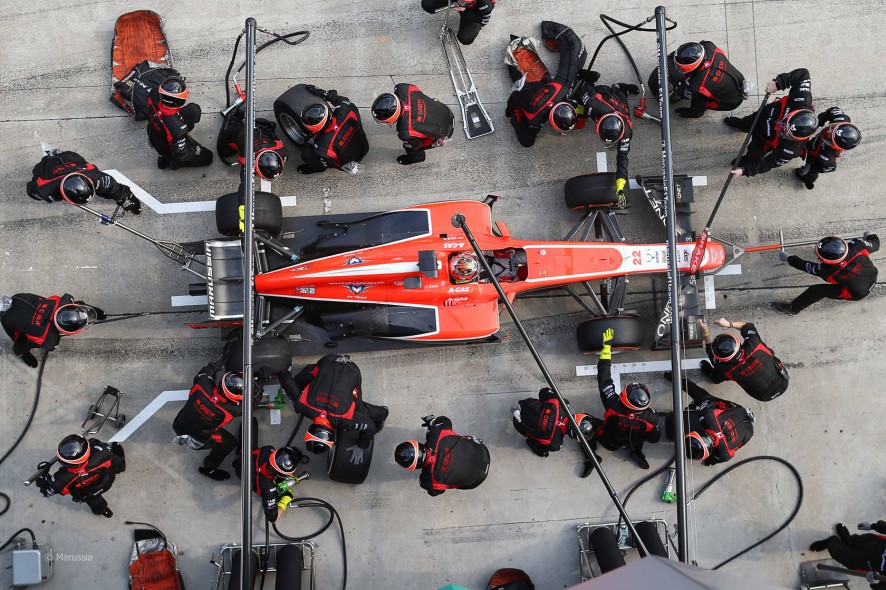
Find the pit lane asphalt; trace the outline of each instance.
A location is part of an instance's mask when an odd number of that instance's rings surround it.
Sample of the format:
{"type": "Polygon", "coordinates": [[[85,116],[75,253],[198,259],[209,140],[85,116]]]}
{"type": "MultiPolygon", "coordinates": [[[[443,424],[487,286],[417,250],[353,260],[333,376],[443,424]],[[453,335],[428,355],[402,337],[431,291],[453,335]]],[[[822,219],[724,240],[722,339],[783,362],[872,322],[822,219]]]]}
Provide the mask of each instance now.
{"type": "MultiPolygon", "coordinates": [[[[149,7],[163,16],[177,68],[188,78],[192,97],[205,111],[193,137],[214,149],[224,95],[223,78],[233,41],[247,15],[275,31],[310,29],[312,38],[297,48],[275,47],[258,56],[258,107],[267,117],[274,98],[298,81],[336,89],[359,104],[372,147],[360,176],[332,172],[303,178],[289,169],[273,188],[300,201],[285,214],[321,214],[326,190],[334,212],[379,210],[434,200],[502,195],[493,212],[521,239],[562,237],[575,218],[562,205],[562,181],[595,170],[599,145],[587,129],[562,138],[545,129],[532,150],[520,148],[502,112],[510,86],[502,60],[509,33],[539,36],[539,22],[546,17],[574,27],[591,52],[605,32],[597,13],[634,23],[653,13],[655,2],[499,1],[490,24],[464,52],[497,131],[469,143],[457,127],[452,144],[429,153],[425,164],[400,168],[393,159],[402,151],[393,131],[372,123],[367,109],[375,96],[398,82],[412,82],[458,111],[437,39],[439,16],[426,15],[414,1],[218,5],[213,2],[151,2],[134,8],[110,1],[42,5],[14,0],[5,5],[0,70],[0,194],[0,291],[74,294],[111,312],[172,311],[170,296],[185,294],[191,279],[149,246],[64,205],[32,202],[23,192],[43,142],[79,152],[102,169],[117,168],[164,203],[212,199],[237,187],[237,174],[217,161],[208,169],[159,171],[142,126],[109,104],[109,50],[115,18],[126,10],[149,7]]],[[[504,343],[358,355],[368,400],[392,408],[368,481],[357,488],[329,482],[316,459],[299,493],[326,498],[341,511],[348,537],[351,588],[437,588],[449,582],[479,589],[497,567],[521,567],[543,588],[567,587],[578,581],[575,524],[616,520],[600,482],[576,478],[582,461],[573,443],[544,461],[533,456],[510,425],[509,407],[544,384],[506,317],[511,338],[504,343]],[[448,414],[459,432],[483,437],[492,450],[491,474],[481,488],[430,499],[390,458],[396,443],[421,435],[420,415],[448,414]]],[[[164,530],[182,551],[178,561],[189,588],[205,585],[215,569],[207,561],[222,543],[239,541],[238,488],[232,483],[215,484],[195,472],[203,457],[170,444],[176,407],[163,408],[125,444],[129,465],[107,497],[116,517],[106,521],[64,498],[45,499],[21,484],[64,434],[77,431],[87,407],[109,383],[127,392],[122,407],[131,417],[161,391],[187,388],[195,371],[220,350],[214,332],[188,330],[183,323],[203,316],[199,312],[146,317],[92,328],[81,337],[66,339],[48,361],[39,411],[26,440],[0,470],[0,488],[12,495],[12,511],[0,519],[0,538],[28,525],[58,553],[92,556],[89,561],[59,562],[49,588],[120,587],[125,581],[132,536],[123,519],[149,521],[164,530]]],[[[766,253],[742,259],[742,275],[717,279],[717,309],[708,316],[752,321],[792,372],[788,394],[766,406],[753,401],[729,383],[710,387],[711,392],[749,406],[757,415],[756,436],[739,455],[776,454],[793,462],[803,474],[807,500],[789,530],[724,569],[791,587],[805,547],[839,521],[850,524],[883,517],[881,416],[886,406],[877,386],[886,380],[882,286],[860,304],[820,304],[792,319],[771,312],[768,301],[792,297],[812,281],[766,253]]],[[[774,243],[781,228],[787,239],[811,239],[827,233],[859,233],[886,227],[881,195],[885,78],[876,28],[882,5],[874,0],[841,4],[838,25],[831,2],[700,1],[668,7],[679,28],[668,34],[670,51],[685,40],[710,39],[725,49],[735,64],[760,90],[773,75],[799,66],[810,68],[818,110],[841,105],[863,130],[864,142],[808,192],[793,178],[794,163],[763,176],[734,182],[712,233],[745,245],[774,243]]],[[[765,465],[737,472],[693,504],[691,545],[700,564],[711,566],[773,528],[792,507],[795,487],[784,471],[765,465]]],[[[573,330],[585,314],[567,297],[519,301],[517,309],[574,408],[602,413],[593,378],[575,376],[575,366],[596,361],[576,353],[573,330]]],[[[710,113],[698,121],[673,121],[676,172],[708,176],[709,186],[696,188],[696,226],[703,224],[741,139],[710,113]]],[[[12,441],[25,419],[36,374],[16,359],[5,341],[0,356],[0,440],[12,441]]],[[[131,224],[149,235],[184,241],[216,236],[212,213],[158,215],[148,209],[131,224]]],[[[636,121],[630,174],[660,174],[659,131],[650,121],[636,121]]],[[[629,241],[663,240],[664,234],[637,190],[630,215],[620,218],[629,241]]],[[[331,531],[318,540],[319,589],[339,587],[339,544],[331,531]]],[[[664,479],[638,492],[628,507],[632,516],[674,519],[674,509],[658,501],[664,479]]],[[[595,66],[603,83],[632,80],[628,63],[615,44],[606,44],[595,66]]],[[[620,491],[643,475],[623,455],[603,452],[604,469],[620,491]]],[[[626,36],[644,78],[656,63],[653,33],[626,36]]],[[[282,444],[294,419],[287,409],[283,426],[270,427],[262,415],[261,444],[282,444]]],[[[285,515],[282,531],[308,531],[317,522],[301,511],[285,515]]],[[[631,304],[647,312],[648,279],[631,281],[631,304]]],[[[661,396],[652,405],[668,408],[666,384],[657,376],[643,376],[661,396]]],[[[643,351],[624,355],[619,361],[663,359],[668,355],[643,351]]],[[[652,466],[667,460],[669,447],[647,447],[652,466]]],[[[718,470],[695,468],[689,486],[695,488],[718,470]]],[[[735,114],[749,114],[759,99],[754,95],[735,114]]],[[[557,56],[542,52],[551,69],[557,56]]]]}

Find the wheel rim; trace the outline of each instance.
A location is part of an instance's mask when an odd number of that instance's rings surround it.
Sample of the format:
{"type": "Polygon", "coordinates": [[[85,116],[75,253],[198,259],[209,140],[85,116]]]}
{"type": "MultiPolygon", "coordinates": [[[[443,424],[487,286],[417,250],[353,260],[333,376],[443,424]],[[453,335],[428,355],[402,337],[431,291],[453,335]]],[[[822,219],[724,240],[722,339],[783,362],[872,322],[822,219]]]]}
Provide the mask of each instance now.
{"type": "Polygon", "coordinates": [[[301,128],[299,123],[287,113],[279,113],[279,122],[284,131],[289,138],[291,140],[296,143],[303,143],[304,139],[304,133],[301,128]]]}

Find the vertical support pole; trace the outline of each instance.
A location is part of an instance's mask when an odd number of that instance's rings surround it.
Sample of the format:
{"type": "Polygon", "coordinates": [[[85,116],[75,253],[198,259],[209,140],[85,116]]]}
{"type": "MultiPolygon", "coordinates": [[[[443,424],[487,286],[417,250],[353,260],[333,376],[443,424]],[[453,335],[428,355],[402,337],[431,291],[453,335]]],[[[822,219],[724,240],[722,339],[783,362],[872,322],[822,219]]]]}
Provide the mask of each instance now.
{"type": "Polygon", "coordinates": [[[681,362],[682,328],[682,316],[679,307],[679,279],[677,267],[676,215],[675,210],[673,168],[669,119],[669,98],[667,72],[666,10],[663,5],[655,8],[656,29],[661,123],[663,182],[666,217],[668,265],[668,288],[672,310],[671,333],[672,391],[674,413],[677,498],[678,559],[683,562],[688,562],[686,499],[686,461],[684,451],[684,440],[685,430],[683,421],[682,382],[681,362]]]}
{"type": "Polygon", "coordinates": [[[253,288],[254,238],[254,144],[255,106],[255,48],[256,20],[249,17],[245,23],[245,53],[246,75],[245,87],[246,101],[245,158],[241,175],[244,193],[243,292],[244,307],[242,340],[243,348],[243,368],[244,390],[242,407],[241,502],[241,590],[251,590],[252,522],[252,417],[252,355],[254,299],[253,288]]]}

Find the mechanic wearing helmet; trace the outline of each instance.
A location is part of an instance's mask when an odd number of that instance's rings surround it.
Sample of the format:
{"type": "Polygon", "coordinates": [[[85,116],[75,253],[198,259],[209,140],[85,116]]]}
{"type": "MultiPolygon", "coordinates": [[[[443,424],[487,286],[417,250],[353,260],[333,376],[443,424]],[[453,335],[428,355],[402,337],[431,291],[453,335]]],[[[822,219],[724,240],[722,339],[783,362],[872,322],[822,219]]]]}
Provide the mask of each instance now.
{"type": "Polygon", "coordinates": [[[481,30],[489,22],[496,0],[421,0],[422,9],[431,14],[450,7],[454,11],[460,12],[460,21],[457,39],[463,46],[472,44],[481,30]]]}
{"type": "Polygon", "coordinates": [[[292,402],[295,412],[313,420],[304,438],[308,452],[318,454],[331,449],[335,442],[336,430],[359,431],[359,436],[356,443],[347,449],[350,462],[355,465],[362,465],[364,452],[369,446],[375,434],[381,431],[388,416],[388,408],[367,403],[362,398],[362,377],[358,366],[346,356],[330,354],[321,358],[314,364],[306,366],[293,378],[289,370],[282,371],[278,374],[281,386],[292,402]]]}
{"type": "Polygon", "coordinates": [[[701,361],[700,371],[716,383],[720,383],[730,380],[736,382],[747,394],[761,402],[771,401],[785,392],[789,383],[789,374],[783,363],[761,339],[754,325],[749,322],[732,322],[720,317],[715,323],[724,328],[732,328],[740,331],[741,339],[731,333],[723,333],[712,339],[707,323],[699,318],[698,323],[704,333],[705,347],[710,361],[701,361]]]}
{"type": "Polygon", "coordinates": [[[35,480],[38,488],[46,498],[57,494],[71,496],[74,502],[87,504],[94,514],[111,518],[113,514],[103,496],[113,485],[116,474],[124,472],[126,467],[124,451],[118,442],[107,444],[93,438],[88,440],[77,434],[66,436],[58,445],[56,455],[62,467],[49,476],[50,463],[43,462],[38,465],[38,470],[44,471],[35,480]]]}
{"type": "Polygon", "coordinates": [[[424,445],[415,440],[406,441],[397,446],[394,454],[397,464],[410,471],[421,467],[420,485],[431,497],[442,494],[448,489],[473,489],[479,486],[487,477],[490,464],[489,452],[483,441],[471,436],[460,436],[452,430],[452,421],[447,417],[425,416],[423,420],[423,426],[428,429],[424,445]]]}
{"type": "Polygon", "coordinates": [[[190,92],[183,78],[170,75],[151,91],[148,100],[150,111],[149,124],[146,129],[150,143],[159,154],[157,164],[160,169],[170,168],[174,170],[185,167],[200,167],[210,165],[213,159],[213,153],[188,135],[201,118],[201,107],[194,103],[185,105],[190,92]]]}
{"type": "Polygon", "coordinates": [[[644,384],[635,382],[629,383],[619,394],[615,389],[611,374],[611,342],[614,337],[614,330],[609,328],[602,334],[603,346],[600,354],[597,379],[601,399],[605,408],[603,423],[597,430],[597,438],[604,448],[613,451],[628,447],[630,455],[641,469],[649,469],[649,465],[642,451],[644,442],[656,443],[660,440],[662,434],[656,412],[649,407],[651,397],[648,387],[644,384]]]}
{"type": "Polygon", "coordinates": [[[408,165],[424,161],[426,157],[425,151],[437,147],[443,146],[453,133],[454,114],[446,105],[426,95],[417,87],[411,84],[403,83],[396,85],[393,93],[384,93],[376,98],[372,106],[372,115],[377,122],[393,126],[396,122],[398,135],[407,154],[396,157],[399,164],[408,165]]]}
{"type": "Polygon", "coordinates": [[[141,212],[141,203],[132,193],[128,186],[117,182],[113,177],[100,171],[95,165],[86,162],[83,157],[71,151],[50,150],[32,170],[33,179],[26,184],[26,192],[32,199],[50,202],[65,200],[76,205],[86,205],[96,195],[113,201],[124,210],[136,215],[141,212]]]}
{"type": "MultiPolygon", "coordinates": [[[[686,118],[701,118],[707,109],[720,111],[735,110],[746,98],[744,77],[729,61],[724,51],[709,41],[683,43],[676,51],[670,53],[667,60],[668,68],[667,74],[668,88],[672,101],[677,102],[684,99],[690,100],[690,107],[676,109],[676,115],[686,118]]],[[[659,94],[658,67],[650,74],[648,85],[657,98],[659,94]]]]}
{"type": "Polygon", "coordinates": [[[293,476],[297,466],[302,460],[303,454],[296,449],[288,447],[277,448],[267,445],[253,451],[253,461],[255,476],[255,492],[261,496],[263,510],[267,521],[273,523],[284,513],[293,498],[292,491],[288,490],[281,492],[277,486],[286,478],[293,476]]]}
{"type": "Polygon", "coordinates": [[[616,167],[616,196],[620,208],[625,208],[627,204],[624,189],[627,184],[629,156],[632,134],[632,124],[628,102],[628,94],[639,95],[639,89],[636,85],[621,83],[610,86],[596,84],[600,74],[594,71],[582,71],[579,75],[588,85],[579,98],[583,112],[582,116],[595,122],[595,132],[606,148],[617,146],[616,167]]]}
{"type": "Polygon", "coordinates": [[[173,421],[173,428],[177,436],[176,441],[181,445],[187,444],[192,449],[210,451],[199,468],[200,473],[216,481],[224,481],[230,477],[229,472],[219,468],[223,460],[238,447],[238,440],[223,427],[241,415],[241,404],[244,386],[242,372],[226,372],[217,383],[216,376],[221,370],[220,363],[210,363],[201,369],[194,379],[188,399],[173,421]]]}
{"type": "MultiPolygon", "coordinates": [[[[276,180],[282,173],[285,163],[288,158],[288,150],[276,134],[276,123],[263,118],[256,118],[254,132],[254,171],[260,178],[270,181],[276,180]]],[[[245,103],[232,113],[226,121],[220,133],[217,148],[218,154],[222,161],[232,166],[238,164],[242,167],[245,163],[245,150],[241,150],[241,146],[245,146],[245,103]]]]}
{"type": "MultiPolygon", "coordinates": [[[[831,557],[846,568],[862,572],[875,572],[881,574],[886,574],[886,521],[880,520],[875,523],[860,523],[858,527],[872,530],[876,533],[850,534],[848,529],[843,523],[837,523],[835,527],[836,534],[820,540],[815,541],[809,546],[809,550],[816,552],[827,550],[831,557]]],[[[870,588],[874,590],[886,590],[886,582],[870,583],[870,588]]]]}
{"type": "Polygon", "coordinates": [[[801,156],[804,160],[804,165],[795,171],[796,176],[802,181],[808,190],[812,190],[819,174],[832,172],[836,170],[837,161],[844,151],[851,150],[861,142],[861,134],[857,127],[851,123],[851,118],[838,107],[832,107],[818,115],[819,125],[823,130],[817,135],[807,141],[801,152],[801,156]]]}
{"type": "Polygon", "coordinates": [[[871,232],[865,232],[862,239],[855,238],[847,241],[835,236],[828,236],[820,240],[815,247],[815,252],[820,262],[812,263],[783,251],[779,252],[779,258],[795,268],[821,278],[829,284],[811,286],[789,303],[773,302],[772,307],[778,312],[794,316],[804,309],[824,298],[858,301],[868,295],[876,283],[878,271],[870,259],[870,255],[878,250],[880,245],[878,236],[871,232]]]}
{"type": "Polygon", "coordinates": [[[369,146],[357,106],[350,102],[348,98],[340,95],[334,90],[324,90],[308,84],[304,89],[324,100],[307,106],[302,110],[300,121],[306,133],[306,140],[302,148],[301,156],[304,163],[297,168],[298,173],[307,174],[323,172],[328,168],[335,168],[346,171],[356,170],[356,166],[368,153],[369,146]],[[329,104],[334,105],[331,110],[329,104]]]}
{"type": "MultiPolygon", "coordinates": [[[[549,453],[561,450],[564,435],[576,438],[568,422],[565,412],[561,412],[561,408],[559,400],[551,389],[546,387],[539,390],[538,399],[530,398],[520,400],[512,409],[514,428],[525,437],[528,447],[539,457],[548,457],[549,453]]],[[[588,414],[575,414],[575,419],[595,454],[597,446],[594,438],[596,419],[588,414]]],[[[586,458],[582,478],[587,477],[593,471],[593,463],[586,458]]],[[[597,455],[598,462],[603,460],[597,455]]],[[[564,400],[568,406],[570,401],[564,400]]]]}
{"type": "Polygon", "coordinates": [[[818,128],[818,120],[814,112],[810,75],[806,68],[799,68],[787,73],[780,74],[766,85],[766,92],[771,93],[790,88],[789,94],[765,106],[755,129],[751,129],[756,113],[741,118],[730,116],[723,121],[730,127],[753,134],[746,154],[731,171],[734,176],[754,176],[784,165],[792,159],[799,157],[807,139],[811,137],[818,128]]]}
{"type": "Polygon", "coordinates": [[[35,348],[51,351],[58,346],[61,336],[77,334],[98,320],[104,320],[107,316],[103,310],[80,301],[75,301],[71,295],[53,296],[46,298],[30,293],[19,293],[14,295],[0,297],[0,322],[8,336],[13,340],[13,352],[18,356],[30,367],[35,368],[38,364],[37,359],[30,351],[35,348]]]}
{"type": "MultiPolygon", "coordinates": [[[[682,381],[683,387],[692,399],[692,405],[683,412],[683,419],[686,424],[685,447],[688,458],[699,461],[708,466],[729,461],[737,451],[749,442],[753,435],[754,415],[741,405],[713,396],[688,378],[682,381]]],[[[669,440],[674,440],[673,412],[666,417],[666,435],[669,440]]],[[[668,381],[673,377],[669,371],[663,375],[668,381]]]]}

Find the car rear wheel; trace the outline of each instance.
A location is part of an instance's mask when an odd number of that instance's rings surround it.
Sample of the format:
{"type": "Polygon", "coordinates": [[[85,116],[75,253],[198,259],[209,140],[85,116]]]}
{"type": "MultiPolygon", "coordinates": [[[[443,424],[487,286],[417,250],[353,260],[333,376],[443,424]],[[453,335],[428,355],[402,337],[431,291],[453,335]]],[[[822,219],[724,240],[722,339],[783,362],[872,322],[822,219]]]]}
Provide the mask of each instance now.
{"type": "MultiPolygon", "coordinates": [[[[279,197],[272,193],[257,191],[254,196],[254,227],[256,231],[264,232],[273,237],[277,237],[281,233],[283,222],[282,203],[279,197]]],[[[240,223],[240,198],[238,193],[229,193],[216,200],[216,222],[219,233],[226,236],[238,236],[242,235],[240,223]]]]}
{"type": "Polygon", "coordinates": [[[360,465],[352,465],[349,459],[350,453],[346,450],[356,443],[360,432],[338,430],[336,434],[336,442],[332,449],[327,453],[327,469],[329,480],[349,484],[362,484],[368,475],[374,447],[374,439],[370,442],[370,446],[364,450],[363,461],[360,465]]]}
{"type": "Polygon", "coordinates": [[[577,176],[569,179],[564,185],[564,194],[566,206],[573,211],[591,207],[612,207],[617,206],[617,198],[615,192],[615,185],[616,177],[615,173],[608,172],[577,176]]]}
{"type": "Polygon", "coordinates": [[[619,316],[607,316],[590,319],[578,325],[576,329],[576,338],[579,351],[585,354],[591,354],[598,353],[603,348],[602,336],[606,329],[612,328],[614,332],[614,337],[610,345],[613,350],[638,350],[642,339],[641,324],[639,318],[635,315],[621,315],[619,316]]]}

